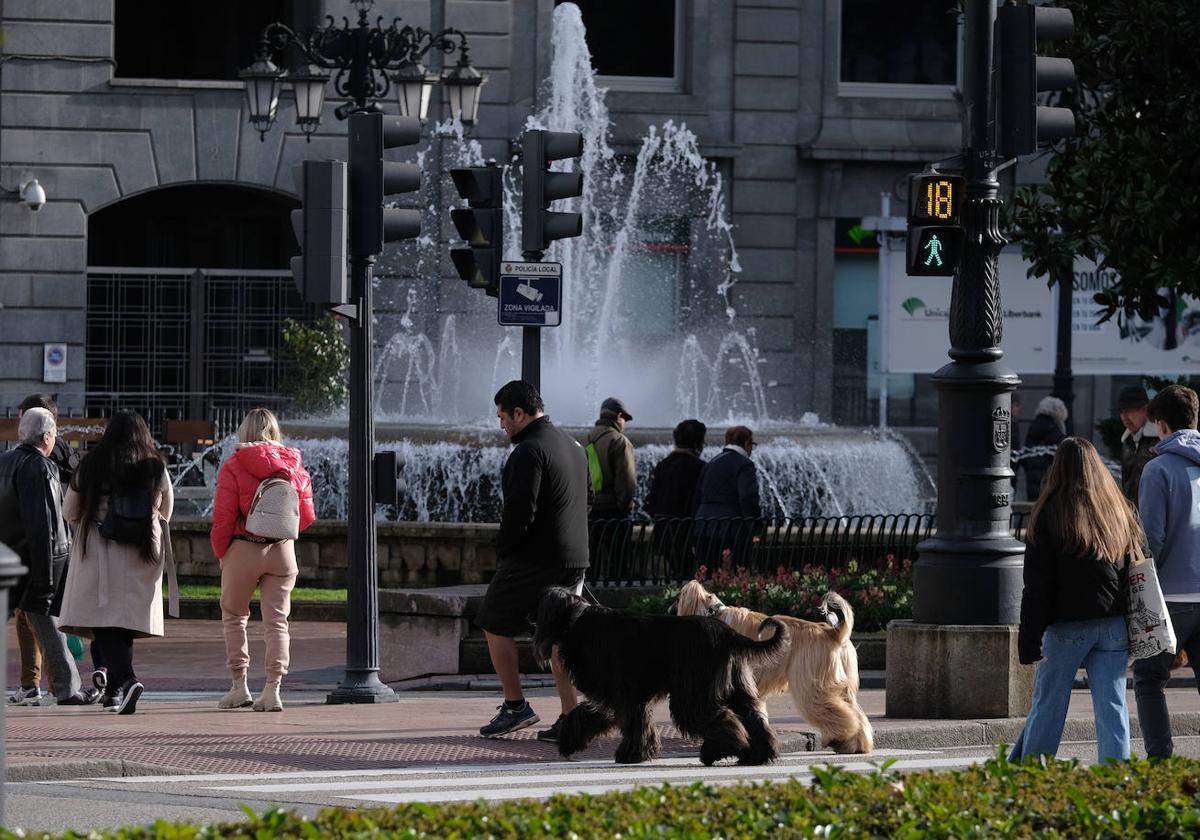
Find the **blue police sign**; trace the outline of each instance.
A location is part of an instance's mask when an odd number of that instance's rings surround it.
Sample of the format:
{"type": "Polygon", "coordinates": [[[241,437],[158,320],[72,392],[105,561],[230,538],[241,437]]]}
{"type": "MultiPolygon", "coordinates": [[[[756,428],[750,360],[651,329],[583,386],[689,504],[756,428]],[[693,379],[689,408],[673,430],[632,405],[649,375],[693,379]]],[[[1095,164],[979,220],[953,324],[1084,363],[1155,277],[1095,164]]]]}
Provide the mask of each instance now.
{"type": "Polygon", "coordinates": [[[561,324],[562,284],[562,265],[556,262],[501,262],[498,302],[498,321],[500,325],[509,326],[553,327],[561,324]]]}

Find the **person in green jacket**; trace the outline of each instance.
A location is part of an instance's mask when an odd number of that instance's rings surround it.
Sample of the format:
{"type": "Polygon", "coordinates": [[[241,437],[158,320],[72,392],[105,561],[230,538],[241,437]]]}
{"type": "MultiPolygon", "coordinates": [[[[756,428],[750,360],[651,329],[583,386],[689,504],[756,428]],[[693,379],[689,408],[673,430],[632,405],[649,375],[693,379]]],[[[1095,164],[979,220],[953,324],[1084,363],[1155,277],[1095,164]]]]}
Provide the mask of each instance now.
{"type": "Polygon", "coordinates": [[[621,560],[630,527],[629,518],[632,512],[636,490],[636,471],[633,445],[624,432],[627,423],[633,418],[620,398],[610,397],[602,401],[599,417],[588,437],[586,447],[593,500],[589,515],[590,556],[592,564],[621,560]]]}

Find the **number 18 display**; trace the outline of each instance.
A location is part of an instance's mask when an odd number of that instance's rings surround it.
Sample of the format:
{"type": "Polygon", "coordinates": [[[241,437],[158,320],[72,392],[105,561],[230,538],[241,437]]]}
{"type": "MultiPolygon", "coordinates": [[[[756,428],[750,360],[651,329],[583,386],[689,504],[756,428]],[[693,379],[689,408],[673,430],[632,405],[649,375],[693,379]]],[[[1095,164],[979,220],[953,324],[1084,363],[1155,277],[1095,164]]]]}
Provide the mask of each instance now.
{"type": "Polygon", "coordinates": [[[961,204],[964,199],[964,177],[936,174],[910,175],[908,227],[907,269],[910,276],[952,276],[957,272],[963,236],[961,214],[961,204]]]}

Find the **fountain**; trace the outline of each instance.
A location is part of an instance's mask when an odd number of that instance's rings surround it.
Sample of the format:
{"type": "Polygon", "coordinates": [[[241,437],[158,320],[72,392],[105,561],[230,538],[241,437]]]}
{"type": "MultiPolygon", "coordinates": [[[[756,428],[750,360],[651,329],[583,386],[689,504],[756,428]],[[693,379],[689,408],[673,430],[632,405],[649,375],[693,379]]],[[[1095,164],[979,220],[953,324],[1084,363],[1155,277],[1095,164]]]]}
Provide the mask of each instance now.
{"type": "MultiPolygon", "coordinates": [[[[755,450],[766,513],[789,516],[916,512],[928,509],[933,483],[904,439],[887,433],[830,428],[808,414],[798,422],[781,419],[761,372],[755,329],[739,325],[730,294],[741,272],[720,171],[701,154],[695,134],[673,120],[648,130],[632,156],[613,150],[604,91],[597,87],[578,7],[564,2],[553,14],[553,57],[540,108],[526,126],[582,133],[584,193],[567,208],[584,214],[583,236],[553,243],[546,258],[564,264],[564,317],[560,327],[543,330],[543,391],[549,415],[581,436],[603,397],[618,393],[634,412],[640,502],[651,467],[669,450],[670,427],[685,417],[699,417],[713,426],[751,424],[761,445],[755,450]]],[[[431,234],[387,252],[377,267],[378,334],[389,336],[378,350],[375,370],[378,449],[398,449],[405,457],[409,498],[399,510],[381,510],[381,517],[428,521],[497,521],[500,472],[508,450],[492,416],[491,396],[501,384],[520,375],[520,333],[497,326],[494,300],[441,276],[447,242],[431,234]]],[[[285,424],[313,475],[320,517],[346,518],[344,421],[285,424]]],[[[460,123],[443,123],[435,126],[442,178],[426,178],[424,231],[442,231],[446,206],[455,194],[446,171],[485,163],[480,144],[465,137],[460,123]]],[[[519,254],[519,163],[512,161],[505,176],[506,254],[519,254]]]]}

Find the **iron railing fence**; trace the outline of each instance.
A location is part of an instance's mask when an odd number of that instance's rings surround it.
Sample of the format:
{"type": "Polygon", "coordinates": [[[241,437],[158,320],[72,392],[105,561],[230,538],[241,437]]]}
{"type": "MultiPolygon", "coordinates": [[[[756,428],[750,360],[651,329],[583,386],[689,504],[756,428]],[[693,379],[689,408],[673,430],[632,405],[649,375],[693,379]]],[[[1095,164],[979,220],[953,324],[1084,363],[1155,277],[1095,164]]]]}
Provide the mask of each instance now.
{"type": "MultiPolygon", "coordinates": [[[[692,579],[701,565],[713,570],[726,562],[733,568],[743,567],[755,574],[774,575],[780,567],[794,572],[808,566],[834,568],[852,560],[873,565],[890,555],[899,560],[917,560],[917,544],[936,533],[936,522],[933,514],[891,514],[835,517],[811,517],[773,520],[746,518],[711,519],[597,520],[590,525],[591,563],[588,580],[609,585],[669,585],[692,579]]],[[[1013,512],[1009,527],[1016,538],[1023,538],[1027,513],[1013,512]]]]}

